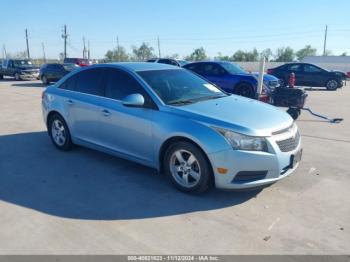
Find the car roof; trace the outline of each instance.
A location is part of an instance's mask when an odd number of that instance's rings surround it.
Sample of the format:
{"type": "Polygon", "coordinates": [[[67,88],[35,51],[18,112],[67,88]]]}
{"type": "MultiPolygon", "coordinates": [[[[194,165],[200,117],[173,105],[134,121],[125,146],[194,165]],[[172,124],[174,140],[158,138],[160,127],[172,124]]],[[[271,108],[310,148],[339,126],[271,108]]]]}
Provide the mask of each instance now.
{"type": "MultiPolygon", "coordinates": [[[[117,67],[121,67],[132,71],[143,71],[162,70],[176,69],[180,70],[181,68],[174,66],[166,64],[155,63],[141,62],[121,62],[117,63],[108,63],[107,65],[113,65],[117,67]]],[[[99,64],[102,65],[104,64],[99,64]]]]}

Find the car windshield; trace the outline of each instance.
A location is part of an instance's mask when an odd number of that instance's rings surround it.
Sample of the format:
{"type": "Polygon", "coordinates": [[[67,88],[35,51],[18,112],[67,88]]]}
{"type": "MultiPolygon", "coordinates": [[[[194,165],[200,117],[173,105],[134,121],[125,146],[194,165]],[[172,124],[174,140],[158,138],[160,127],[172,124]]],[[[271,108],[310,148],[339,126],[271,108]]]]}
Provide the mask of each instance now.
{"type": "Polygon", "coordinates": [[[184,60],[177,60],[178,63],[182,66],[183,66],[189,63],[188,61],[184,60]]]}
{"type": "Polygon", "coordinates": [[[13,62],[15,66],[33,67],[31,66],[33,66],[32,62],[28,60],[14,60],[13,62]]]}
{"type": "Polygon", "coordinates": [[[138,72],[138,73],[160,97],[165,104],[174,105],[181,105],[188,104],[211,99],[219,98],[227,95],[219,89],[205,80],[186,70],[175,70],[165,70],[143,71],[138,72]]]}
{"type": "Polygon", "coordinates": [[[229,62],[225,63],[220,63],[220,64],[228,73],[233,74],[242,74],[246,73],[242,68],[235,64],[231,63],[227,63],[229,62]]]}

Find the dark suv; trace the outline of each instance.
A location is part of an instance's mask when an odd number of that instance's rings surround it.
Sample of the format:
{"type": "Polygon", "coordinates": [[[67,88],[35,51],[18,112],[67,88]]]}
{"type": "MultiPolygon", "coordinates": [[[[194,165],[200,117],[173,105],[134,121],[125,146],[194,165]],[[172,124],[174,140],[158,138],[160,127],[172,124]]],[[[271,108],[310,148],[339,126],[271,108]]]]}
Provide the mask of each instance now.
{"type": "Polygon", "coordinates": [[[44,64],[40,69],[39,78],[42,80],[43,84],[47,85],[51,82],[55,82],[62,78],[65,75],[77,68],[79,68],[79,66],[75,64],[65,64],[54,63],[50,64],[44,64]]]}
{"type": "Polygon", "coordinates": [[[267,70],[268,74],[273,75],[280,79],[281,86],[286,86],[291,73],[294,73],[296,78],[296,86],[326,87],[329,90],[335,90],[343,86],[343,82],[346,78],[346,75],[344,73],[337,71],[329,71],[312,64],[304,63],[287,63],[289,64],[282,65],[278,67],[267,70]]]}

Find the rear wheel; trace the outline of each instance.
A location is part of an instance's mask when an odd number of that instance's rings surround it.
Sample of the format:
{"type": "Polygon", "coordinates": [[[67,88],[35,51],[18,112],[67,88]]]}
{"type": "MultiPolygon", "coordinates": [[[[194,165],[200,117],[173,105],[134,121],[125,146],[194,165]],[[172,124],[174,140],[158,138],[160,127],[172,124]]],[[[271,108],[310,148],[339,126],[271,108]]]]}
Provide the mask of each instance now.
{"type": "Polygon", "coordinates": [[[332,91],[336,90],[339,86],[339,84],[337,80],[333,79],[329,80],[328,80],[326,84],[326,86],[327,90],[331,90],[332,91]]]}
{"type": "Polygon", "coordinates": [[[50,82],[46,76],[44,74],[41,78],[43,84],[45,85],[49,85],[50,83],[50,82]]]}
{"type": "Polygon", "coordinates": [[[50,117],[49,121],[48,126],[49,135],[54,145],[59,149],[64,151],[68,151],[72,147],[72,143],[70,133],[67,125],[63,118],[58,114],[54,114],[54,115],[50,117]]]}
{"type": "Polygon", "coordinates": [[[3,79],[3,75],[1,73],[0,76],[0,80],[3,79]]]}
{"type": "Polygon", "coordinates": [[[242,84],[238,84],[234,89],[234,94],[250,98],[254,98],[255,96],[254,88],[249,84],[247,83],[240,83],[242,84]]]}
{"type": "Polygon", "coordinates": [[[174,185],[180,190],[184,192],[197,193],[201,193],[207,190],[211,184],[212,174],[211,167],[206,157],[202,151],[196,146],[188,142],[179,142],[170,146],[165,155],[164,164],[165,172],[171,179],[174,185]]]}

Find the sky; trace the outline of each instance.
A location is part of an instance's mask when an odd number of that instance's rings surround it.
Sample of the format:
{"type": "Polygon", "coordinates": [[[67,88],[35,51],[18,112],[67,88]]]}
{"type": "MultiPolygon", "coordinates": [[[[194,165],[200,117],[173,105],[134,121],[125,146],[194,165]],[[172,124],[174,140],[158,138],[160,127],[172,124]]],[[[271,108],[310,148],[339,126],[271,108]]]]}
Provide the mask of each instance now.
{"type": "Polygon", "coordinates": [[[182,57],[191,53],[195,48],[204,47],[208,56],[215,57],[219,52],[225,55],[231,55],[239,49],[248,50],[256,48],[260,51],[266,48],[274,49],[289,46],[297,50],[309,44],[318,49],[318,54],[322,54],[325,26],[328,25],[327,48],[337,56],[345,52],[350,53],[350,31],[349,0],[319,0],[315,1],[301,0],[288,1],[284,0],[248,0],[105,0],[91,1],[85,0],[1,0],[0,41],[0,52],[5,45],[7,53],[13,54],[26,50],[25,29],[28,29],[31,58],[43,58],[42,42],[45,45],[46,58],[58,58],[63,49],[62,29],[66,23],[68,32],[68,43],[67,52],[70,57],[82,57],[83,37],[90,42],[91,58],[103,58],[107,50],[112,49],[117,45],[116,40],[118,35],[120,45],[131,51],[131,46],[139,46],[144,42],[149,43],[157,51],[157,37],[159,37],[162,56],[178,54],[182,57]]]}

